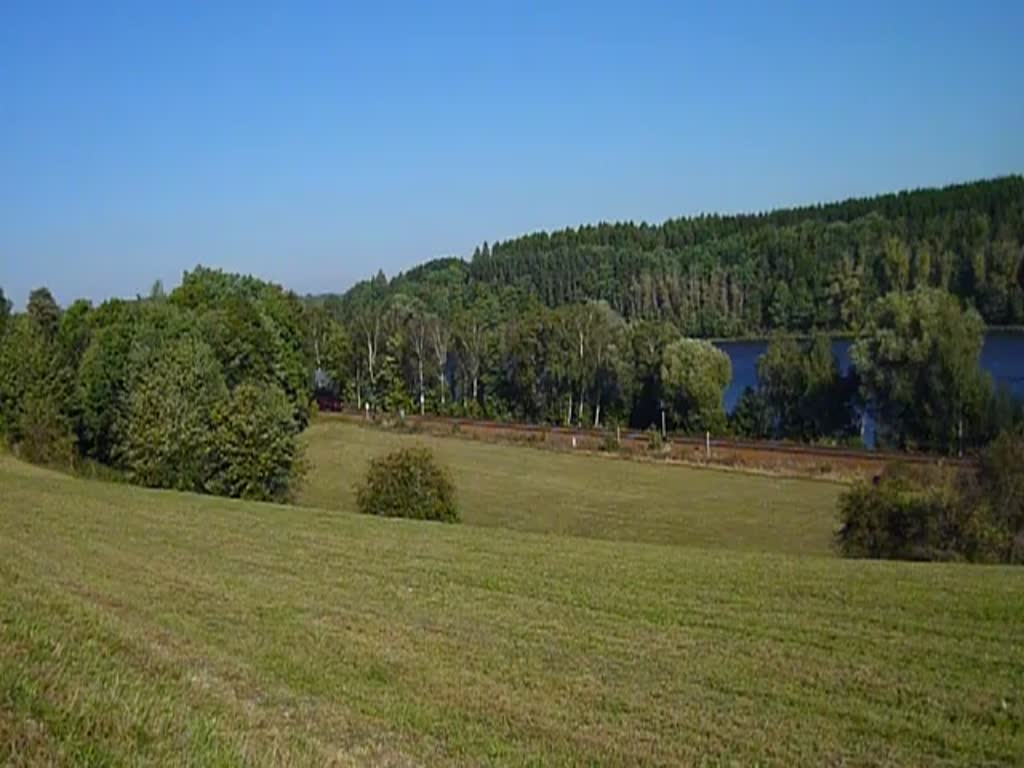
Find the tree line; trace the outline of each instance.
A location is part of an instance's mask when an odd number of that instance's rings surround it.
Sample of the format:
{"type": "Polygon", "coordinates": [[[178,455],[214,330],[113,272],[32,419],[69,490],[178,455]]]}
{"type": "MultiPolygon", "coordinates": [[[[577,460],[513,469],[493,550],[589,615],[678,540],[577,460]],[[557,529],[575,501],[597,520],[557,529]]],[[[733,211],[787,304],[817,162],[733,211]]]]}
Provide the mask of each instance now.
{"type": "Polygon", "coordinates": [[[25,312],[14,314],[0,293],[0,431],[19,454],[32,461],[107,470],[139,484],[260,499],[287,500],[304,470],[298,436],[310,418],[312,398],[329,390],[360,409],[432,413],[609,428],[615,425],[831,443],[857,443],[861,410],[868,409],[878,418],[883,445],[951,453],[974,450],[1023,422],[1020,402],[995,388],[978,366],[984,329],[980,315],[946,292],[927,288],[887,294],[874,303],[850,353],[855,367],[842,372],[828,336],[776,335],[757,364],[757,387],[748,389],[731,415],[722,404],[732,373],[728,355],[706,340],[683,337],[668,323],[647,320],[628,322],[602,301],[551,308],[516,294],[481,291],[470,305],[452,304],[447,315],[435,314],[407,281],[376,278],[341,299],[305,302],[276,285],[200,267],[184,275],[182,284],[167,295],[158,284],[149,296],[132,301],[110,300],[97,307],[80,300],[62,309],[44,287],[31,292],[25,312]]]}
{"type": "Polygon", "coordinates": [[[301,298],[279,286],[198,266],[169,294],[158,283],[147,297],[93,304],[79,300],[62,309],[45,287],[32,292],[22,313],[0,292],[0,429],[7,443],[28,459],[114,472],[135,483],[255,498],[282,499],[292,494],[304,467],[297,437],[310,418],[312,397],[329,394],[360,410],[431,413],[608,428],[616,425],[856,445],[864,411],[878,418],[882,445],[952,454],[975,449],[1021,421],[1021,403],[993,386],[978,364],[986,322],[1017,320],[1021,298],[1021,231],[1024,179],[1013,178],[762,215],[673,220],[661,226],[605,225],[527,237],[481,250],[471,261],[436,259],[389,280],[382,272],[339,295],[301,298]],[[699,333],[769,332],[772,341],[758,365],[757,386],[746,391],[732,414],[726,414],[722,398],[732,376],[729,358],[699,333]],[[855,333],[852,370],[841,372],[828,336],[836,327],[855,333]],[[648,259],[675,259],[676,278],[644,278],[648,259]],[[622,298],[637,285],[638,304],[622,298]],[[778,303],[782,283],[791,299],[778,303]]]}
{"type": "Polygon", "coordinates": [[[1024,324],[1024,294],[1021,257],[1024,246],[1024,177],[1013,177],[753,215],[695,217],[669,220],[660,225],[626,223],[597,225],[531,235],[477,248],[468,267],[468,282],[521,288],[549,307],[590,300],[603,300],[628,320],[650,319],[668,321],[684,335],[730,337],[778,331],[855,331],[866,319],[866,311],[874,300],[890,292],[931,286],[951,293],[977,310],[988,325],[1024,324]]]}
{"type": "Polygon", "coordinates": [[[668,428],[839,443],[859,441],[865,410],[879,419],[883,446],[957,453],[990,440],[999,420],[1016,419],[1020,405],[977,370],[984,326],[1024,321],[1024,178],[1014,177],[747,216],[706,216],[668,221],[661,225],[607,224],[533,235],[477,249],[470,262],[454,258],[431,261],[389,280],[382,272],[344,293],[306,298],[323,333],[321,363],[341,397],[361,408],[459,414],[526,421],[598,426],[615,423],[644,429],[664,419],[668,428]],[[732,417],[725,414],[720,395],[731,379],[726,355],[695,337],[763,335],[774,339],[758,368],[758,386],[746,393],[732,417]],[[856,336],[854,371],[841,374],[827,338],[837,330],[856,336]],[[898,333],[898,350],[879,340],[898,333]]]}
{"type": "Polygon", "coordinates": [[[426,286],[440,287],[459,276],[458,265],[436,264],[427,279],[387,281],[382,274],[346,294],[309,303],[318,333],[318,364],[329,374],[326,386],[352,407],[398,413],[429,413],[600,428],[622,426],[850,445],[861,443],[864,412],[877,420],[879,442],[885,447],[952,454],[973,450],[1022,421],[1022,405],[1009,391],[997,388],[979,365],[985,327],[979,313],[943,290],[928,288],[890,292],[870,305],[850,351],[855,365],[843,372],[827,334],[774,334],[757,365],[757,386],[746,390],[731,415],[724,410],[724,395],[733,377],[729,357],[709,341],[685,337],[669,322],[649,320],[628,321],[602,300],[548,308],[531,295],[509,290],[474,290],[467,304],[457,300],[460,294],[440,288],[432,295],[445,305],[439,313],[426,286]]]}
{"type": "MultiPolygon", "coordinates": [[[[880,421],[883,442],[899,447],[953,453],[981,448],[977,470],[916,476],[896,467],[872,485],[856,485],[842,499],[837,546],[847,556],[1021,562],[1024,557],[1021,403],[995,390],[978,366],[984,327],[980,314],[948,293],[931,287],[887,294],[872,304],[852,348],[853,369],[841,372],[828,335],[775,335],[757,364],[757,386],[746,391],[732,414],[726,416],[722,399],[731,377],[729,358],[708,341],[684,337],[669,323],[646,320],[628,322],[602,301],[550,308],[511,294],[480,292],[471,305],[453,304],[445,317],[434,313],[408,282],[377,278],[342,300],[305,301],[269,282],[200,268],[185,274],[181,286],[166,294],[158,283],[146,298],[59,306],[45,287],[31,292],[24,312],[15,314],[0,290],[0,434],[21,457],[151,486],[255,499],[288,500],[305,470],[298,435],[312,415],[312,397],[330,387],[360,406],[390,411],[412,410],[602,426],[652,423],[662,413],[670,429],[834,442],[857,440],[859,409],[869,408],[880,421]]],[[[360,492],[360,508],[382,515],[410,509],[402,483],[430,476],[439,494],[429,516],[450,520],[455,515],[449,481],[414,457],[392,457],[372,470],[360,492]]]]}
{"type": "Polygon", "coordinates": [[[62,310],[46,287],[32,291],[24,312],[12,316],[9,302],[0,294],[0,434],[26,460],[112,473],[138,484],[256,499],[286,500],[304,469],[297,436],[310,418],[308,360],[303,306],[294,294],[259,280],[201,268],[185,274],[181,286],[166,295],[158,282],[148,297],[130,301],[115,299],[96,307],[81,299],[62,310]]]}

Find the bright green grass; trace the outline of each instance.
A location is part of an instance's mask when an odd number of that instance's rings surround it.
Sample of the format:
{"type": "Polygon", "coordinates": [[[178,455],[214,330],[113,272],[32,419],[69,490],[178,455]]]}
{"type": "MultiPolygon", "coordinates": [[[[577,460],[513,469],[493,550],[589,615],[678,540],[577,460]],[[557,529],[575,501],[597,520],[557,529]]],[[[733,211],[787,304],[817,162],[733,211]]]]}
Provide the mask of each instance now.
{"type": "Polygon", "coordinates": [[[367,460],[397,446],[419,441],[429,446],[454,475],[464,523],[617,540],[801,554],[830,554],[836,521],[836,503],[843,486],[825,481],[773,478],[767,476],[625,460],[601,455],[577,455],[517,446],[386,432],[327,418],[317,421],[307,432],[308,455],[312,468],[299,502],[319,508],[354,509],[354,484],[364,476],[367,460]]]}
{"type": "Polygon", "coordinates": [[[358,515],[151,491],[66,477],[0,457],[0,764],[428,764],[707,763],[938,765],[1019,764],[1024,751],[1024,568],[864,562],[651,545],[362,517],[358,515]]]}

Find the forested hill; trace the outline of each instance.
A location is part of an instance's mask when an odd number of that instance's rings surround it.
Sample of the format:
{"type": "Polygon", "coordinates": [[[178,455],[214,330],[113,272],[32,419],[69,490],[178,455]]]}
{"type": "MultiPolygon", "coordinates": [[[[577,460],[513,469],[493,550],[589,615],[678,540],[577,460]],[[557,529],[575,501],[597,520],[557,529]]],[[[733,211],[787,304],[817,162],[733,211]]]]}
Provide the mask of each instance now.
{"type": "Polygon", "coordinates": [[[549,233],[536,233],[477,249],[467,267],[457,259],[432,262],[398,277],[390,286],[433,302],[431,286],[444,288],[444,303],[464,303],[458,294],[512,293],[534,297],[549,307],[594,299],[604,300],[627,320],[654,319],[670,322],[686,335],[733,336],[777,330],[847,330],[858,327],[871,300],[892,290],[928,285],[944,288],[978,309],[988,325],[1024,324],[1024,290],[1021,285],[1024,244],[1024,176],[1010,177],[750,215],[707,215],[669,220],[660,225],[624,223],[591,225],[549,233]]]}

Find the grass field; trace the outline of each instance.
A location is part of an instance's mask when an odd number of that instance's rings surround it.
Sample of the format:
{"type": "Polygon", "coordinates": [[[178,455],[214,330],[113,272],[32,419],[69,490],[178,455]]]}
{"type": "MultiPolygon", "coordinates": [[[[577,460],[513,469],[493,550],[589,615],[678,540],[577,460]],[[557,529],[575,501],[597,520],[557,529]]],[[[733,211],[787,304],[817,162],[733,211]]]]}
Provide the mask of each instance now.
{"type": "MultiPolygon", "coordinates": [[[[337,511],[239,502],[74,479],[0,457],[0,764],[320,765],[325,764],[680,764],[705,763],[933,765],[1019,764],[1024,751],[1024,569],[869,562],[592,539],[486,528],[373,519],[337,511]]],[[[523,450],[526,463],[582,460],[523,450]]],[[[602,472],[649,468],[594,459],[602,472]]],[[[762,481],[766,497],[779,492],[772,481],[762,481]]],[[[505,506],[534,502],[512,497],[505,506]]]]}
{"type": "Polygon", "coordinates": [[[514,446],[382,431],[328,418],[316,422],[307,433],[308,455],[312,469],[299,502],[319,508],[353,509],[355,483],[363,476],[367,460],[394,447],[418,442],[428,445],[455,476],[464,522],[474,525],[617,540],[800,554],[830,554],[840,485],[824,481],[775,478],[730,471],[628,461],[615,457],[580,455],[514,446]]]}

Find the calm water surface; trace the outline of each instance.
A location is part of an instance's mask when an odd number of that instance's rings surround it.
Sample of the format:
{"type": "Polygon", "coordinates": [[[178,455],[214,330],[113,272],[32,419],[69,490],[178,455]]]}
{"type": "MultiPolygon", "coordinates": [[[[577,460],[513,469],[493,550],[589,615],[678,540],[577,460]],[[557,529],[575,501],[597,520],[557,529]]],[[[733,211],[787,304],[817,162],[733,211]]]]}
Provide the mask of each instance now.
{"type": "MultiPolygon", "coordinates": [[[[980,362],[981,367],[992,375],[996,385],[1005,385],[1018,395],[1024,397],[1024,334],[994,331],[986,334],[980,362]]],[[[757,360],[767,347],[767,341],[737,341],[716,343],[731,359],[733,374],[732,381],[725,394],[726,409],[731,412],[747,386],[757,387],[757,360]]],[[[837,357],[844,373],[848,370],[850,362],[849,352],[852,341],[848,339],[835,339],[833,343],[833,352],[837,357]]],[[[868,422],[865,437],[869,445],[874,443],[874,426],[868,422]]]]}

